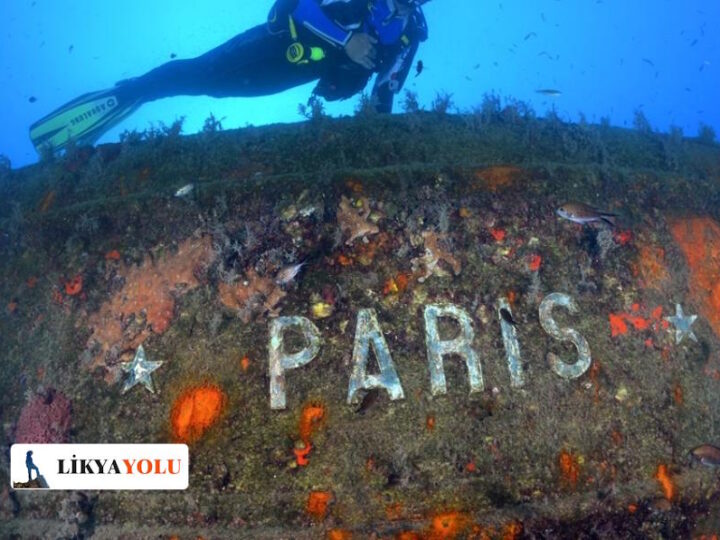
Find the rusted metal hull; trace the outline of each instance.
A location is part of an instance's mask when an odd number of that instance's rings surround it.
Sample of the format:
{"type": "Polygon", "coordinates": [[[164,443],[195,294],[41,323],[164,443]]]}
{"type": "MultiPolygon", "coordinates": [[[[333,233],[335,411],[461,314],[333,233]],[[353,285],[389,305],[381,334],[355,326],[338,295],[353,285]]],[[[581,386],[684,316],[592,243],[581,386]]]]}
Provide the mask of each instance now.
{"type": "MultiPolygon", "coordinates": [[[[66,493],[5,492],[0,502],[1,530],[26,536],[67,529],[101,537],[314,538],[576,537],[593,531],[605,538],[625,538],[630,533],[672,537],[719,534],[718,469],[688,460],[688,452],[703,444],[720,444],[720,306],[714,300],[720,287],[720,214],[720,154],[717,147],[650,134],[545,121],[481,125],[477,118],[412,115],[394,118],[351,119],[156,140],[79,152],[55,162],[3,174],[0,210],[3,315],[0,320],[3,445],[13,444],[21,411],[31,397],[51,386],[72,401],[71,442],[188,442],[191,460],[190,487],[186,493],[97,492],[78,502],[66,493]],[[149,359],[164,362],[153,374],[156,395],[138,386],[123,394],[121,368],[141,342],[149,359]],[[581,226],[558,218],[554,211],[566,201],[579,201],[619,214],[618,223],[581,226]],[[219,391],[217,416],[177,412],[181,395],[219,391]],[[698,317],[679,342],[673,319],[677,304],[698,317]],[[275,276],[285,265],[308,261],[294,282],[279,284],[275,276]],[[271,330],[280,321],[299,323],[295,330],[271,330]],[[174,197],[178,187],[195,184],[188,197],[174,197]],[[72,521],[71,505],[88,518],[72,521]]],[[[6,465],[0,479],[9,486],[6,465]]]]}

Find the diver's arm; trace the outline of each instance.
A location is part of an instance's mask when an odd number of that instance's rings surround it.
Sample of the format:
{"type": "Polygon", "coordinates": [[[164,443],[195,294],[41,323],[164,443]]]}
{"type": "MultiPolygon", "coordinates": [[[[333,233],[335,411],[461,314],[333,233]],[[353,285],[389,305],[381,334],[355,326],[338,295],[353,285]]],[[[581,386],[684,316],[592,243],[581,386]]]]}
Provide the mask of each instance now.
{"type": "Polygon", "coordinates": [[[391,113],[393,104],[394,95],[398,93],[404,84],[412,65],[419,44],[417,41],[406,47],[401,49],[393,62],[379,73],[376,79],[373,89],[371,98],[375,104],[377,112],[382,113],[391,113]]]}
{"type": "Polygon", "coordinates": [[[298,0],[297,5],[292,13],[293,19],[321,38],[338,47],[345,47],[352,36],[352,32],[341,27],[324,13],[320,6],[327,6],[337,2],[344,3],[352,2],[355,0],[298,0]]]}

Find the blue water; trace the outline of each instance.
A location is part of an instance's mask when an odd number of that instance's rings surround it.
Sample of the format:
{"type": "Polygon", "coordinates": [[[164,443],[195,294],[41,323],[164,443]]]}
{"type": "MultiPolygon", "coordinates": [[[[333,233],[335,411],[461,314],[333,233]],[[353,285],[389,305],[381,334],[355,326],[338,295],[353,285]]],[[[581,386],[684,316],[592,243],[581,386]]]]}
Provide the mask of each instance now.
{"type": "MultiPolygon", "coordinates": [[[[681,127],[686,135],[694,136],[702,122],[720,134],[720,33],[720,1],[710,0],[508,0],[489,2],[478,0],[432,0],[424,7],[431,36],[420,48],[418,55],[426,69],[416,78],[412,72],[404,88],[417,93],[421,105],[427,109],[438,92],[450,92],[458,111],[469,111],[480,104],[485,93],[527,101],[541,115],[553,106],[564,120],[577,121],[581,112],[593,123],[606,116],[613,125],[632,126],[635,110],[641,110],[655,129],[666,131],[672,125],[681,127]],[[562,91],[554,98],[535,91],[546,87],[562,91]]],[[[79,94],[112,86],[116,81],[143,73],[169,60],[172,54],[182,59],[199,55],[246,29],[264,21],[273,1],[216,0],[205,4],[180,0],[127,0],[123,2],[98,2],[94,0],[14,0],[3,3],[0,42],[0,93],[2,120],[0,127],[0,153],[8,156],[14,168],[36,162],[38,157],[28,138],[28,125],[79,94]]],[[[306,102],[313,85],[307,85],[273,96],[249,99],[237,98],[174,97],[147,104],[97,142],[116,142],[122,130],[142,130],[162,122],[167,125],[184,115],[184,133],[197,132],[211,112],[226,128],[305,120],[298,112],[298,104],[306,102]]],[[[325,106],[331,115],[351,115],[358,102],[356,98],[325,106]]],[[[396,101],[395,112],[401,112],[402,95],[396,101]]]]}

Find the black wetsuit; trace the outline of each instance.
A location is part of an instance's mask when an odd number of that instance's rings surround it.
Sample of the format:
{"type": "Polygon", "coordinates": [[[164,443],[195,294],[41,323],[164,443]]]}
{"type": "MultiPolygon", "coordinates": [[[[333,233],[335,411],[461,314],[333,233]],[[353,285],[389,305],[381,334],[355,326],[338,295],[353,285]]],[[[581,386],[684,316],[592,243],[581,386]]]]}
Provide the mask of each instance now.
{"type": "Polygon", "coordinates": [[[249,29],[216,48],[194,59],[171,61],[139,77],[118,83],[117,90],[143,102],[178,95],[207,95],[215,97],[248,97],[274,94],[318,79],[313,93],[329,101],[348,98],[364,89],[373,71],[379,73],[372,94],[379,112],[391,112],[394,94],[400,90],[413,63],[413,58],[420,42],[427,38],[427,30],[422,10],[418,6],[404,19],[391,12],[390,0],[276,0],[266,23],[249,29]],[[343,48],[354,32],[368,33],[378,39],[376,69],[372,71],[350,60],[343,48]]]}

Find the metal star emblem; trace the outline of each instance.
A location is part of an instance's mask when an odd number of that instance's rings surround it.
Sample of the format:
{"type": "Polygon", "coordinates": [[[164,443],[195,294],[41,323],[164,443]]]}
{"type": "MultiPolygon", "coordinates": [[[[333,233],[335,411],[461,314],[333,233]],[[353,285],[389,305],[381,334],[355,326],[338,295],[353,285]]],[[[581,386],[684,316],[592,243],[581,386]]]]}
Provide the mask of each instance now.
{"type": "Polygon", "coordinates": [[[154,386],[151,377],[151,373],[160,367],[164,363],[161,361],[148,361],[142,345],[140,345],[137,350],[134,358],[132,362],[127,362],[121,366],[124,371],[129,373],[124,383],[122,390],[123,394],[137,384],[142,383],[151,393],[155,393],[154,386]]]}
{"type": "Polygon", "coordinates": [[[676,315],[667,317],[664,318],[675,326],[675,330],[676,344],[679,344],[686,335],[693,340],[697,342],[697,338],[691,328],[692,323],[697,319],[697,315],[685,315],[680,304],[676,304],[676,315]]]}

